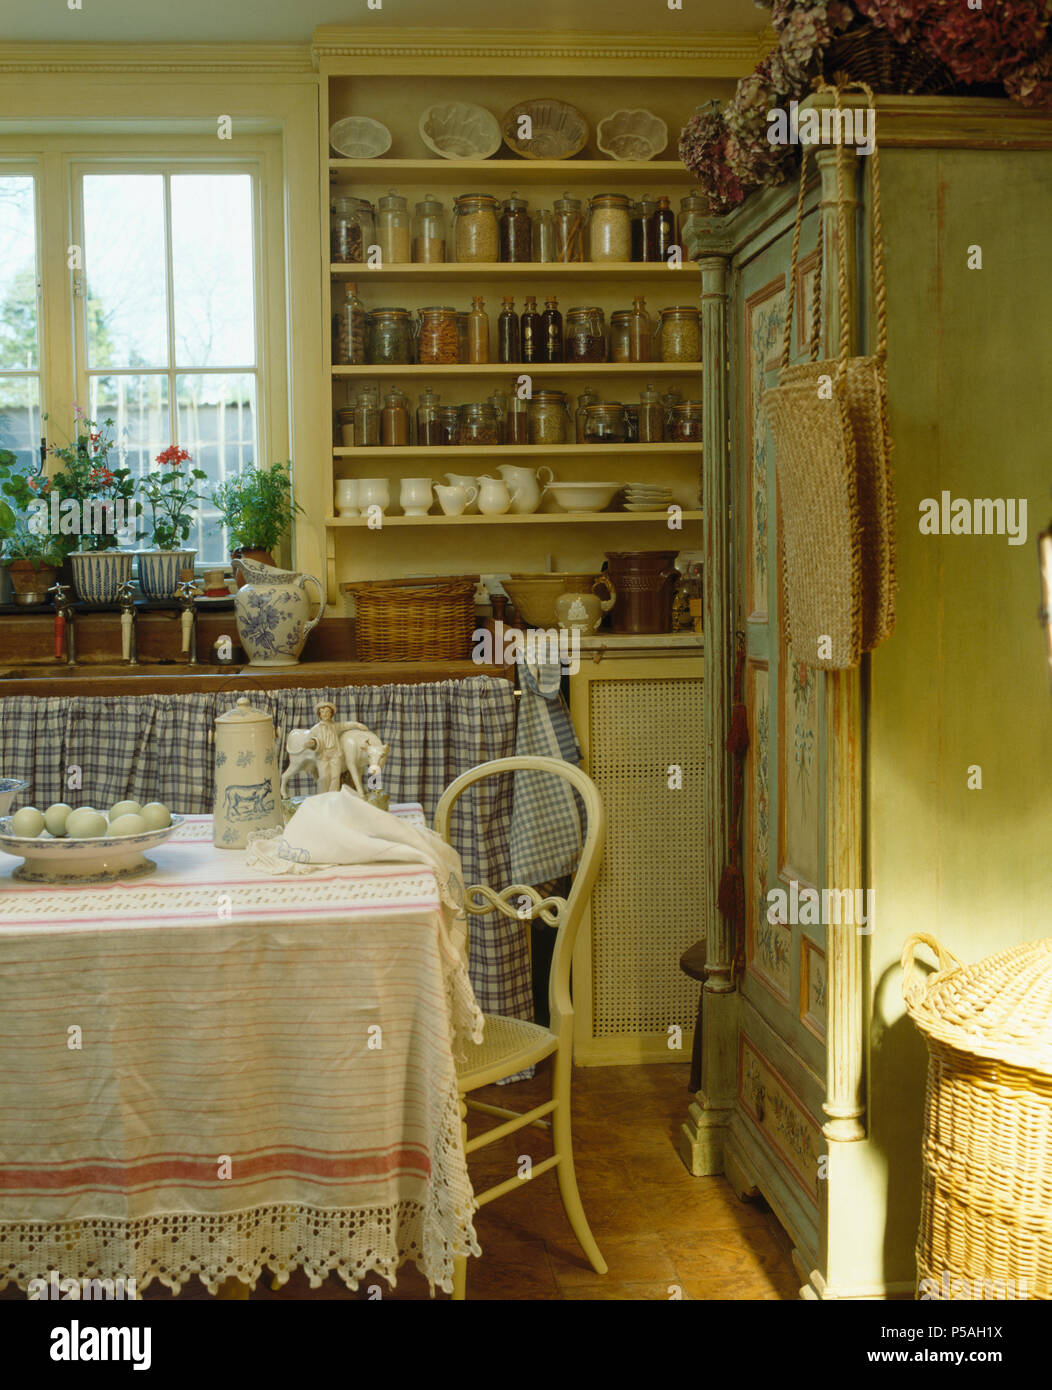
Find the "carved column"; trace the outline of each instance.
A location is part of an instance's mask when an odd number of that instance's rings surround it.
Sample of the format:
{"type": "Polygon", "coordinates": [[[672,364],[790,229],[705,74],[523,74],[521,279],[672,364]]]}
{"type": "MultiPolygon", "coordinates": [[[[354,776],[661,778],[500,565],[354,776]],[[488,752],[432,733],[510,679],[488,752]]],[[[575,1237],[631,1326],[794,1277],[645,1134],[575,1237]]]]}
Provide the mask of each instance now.
{"type": "MultiPolygon", "coordinates": [[[[865,1059],[863,938],[855,925],[830,925],[827,929],[828,1002],[827,1007],[827,1096],[822,1108],[829,1118],[822,1131],[829,1141],[854,1142],[865,1138],[864,1063],[865,1059]]],[[[827,764],[827,846],[824,882],[831,888],[864,888],[862,873],[862,678],[869,665],[864,657],[862,668],[825,673],[827,764]]],[[[837,207],[837,149],[825,149],[816,156],[822,179],[823,295],[824,357],[834,358],[838,345],[837,256],[844,256],[850,299],[851,353],[857,352],[859,312],[857,273],[857,156],[851,147],[842,147],[845,244],[840,246],[837,207]]]]}
{"type": "Polygon", "coordinates": [[[679,1152],[694,1175],[723,1172],[723,1140],[734,1104],[738,998],[730,978],[735,945],[733,928],[715,906],[720,875],[727,861],[730,814],[729,756],[725,749],[730,703],[734,621],[729,512],[731,496],[728,383],[728,323],[729,257],[720,253],[701,256],[704,419],[701,494],[705,528],[704,615],[705,649],[705,697],[702,711],[706,768],[706,817],[703,878],[707,927],[707,977],[703,990],[702,1086],[681,1129],[679,1152]]]}

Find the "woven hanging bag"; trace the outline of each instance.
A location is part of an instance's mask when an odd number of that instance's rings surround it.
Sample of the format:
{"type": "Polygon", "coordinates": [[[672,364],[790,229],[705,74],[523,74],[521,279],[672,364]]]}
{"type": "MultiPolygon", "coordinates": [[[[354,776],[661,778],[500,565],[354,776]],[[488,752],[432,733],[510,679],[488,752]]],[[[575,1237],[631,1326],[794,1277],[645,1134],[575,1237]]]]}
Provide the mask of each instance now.
{"type": "Polygon", "coordinates": [[[929,1300],[1048,1299],[1052,1297],[1052,938],[1010,948],[965,967],[930,935],[910,935],[902,949],[903,991],[908,1012],[927,1042],[929,1054],[923,1147],[922,1195],[917,1247],[918,1297],[929,1300]],[[923,979],[914,972],[915,948],[923,943],[938,956],[939,970],[923,979]]]}
{"type": "MultiPolygon", "coordinates": [[[[848,357],[850,335],[847,278],[843,255],[838,256],[839,353],[836,360],[819,360],[822,237],[820,233],[809,362],[791,366],[789,361],[808,151],[804,145],[794,235],[779,384],[764,394],[774,447],[782,534],[787,636],[797,657],[814,667],[840,670],[858,665],[862,654],[886,639],[894,625],[895,563],[895,512],[886,388],[886,313],[878,152],[873,140],[873,258],[878,340],[875,356],[848,357]]],[[[838,244],[846,245],[842,152],[837,148],[838,244]]],[[[839,112],[841,88],[819,87],[834,92],[839,112]]]]}

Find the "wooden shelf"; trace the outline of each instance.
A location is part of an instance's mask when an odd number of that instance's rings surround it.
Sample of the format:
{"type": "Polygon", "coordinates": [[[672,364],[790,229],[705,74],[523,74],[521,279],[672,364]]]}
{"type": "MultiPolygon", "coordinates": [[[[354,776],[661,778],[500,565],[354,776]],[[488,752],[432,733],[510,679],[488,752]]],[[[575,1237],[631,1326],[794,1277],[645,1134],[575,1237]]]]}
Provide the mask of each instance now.
{"type": "Polygon", "coordinates": [[[552,377],[565,375],[596,378],[607,377],[700,376],[702,368],[701,362],[673,363],[660,362],[642,363],[571,363],[537,364],[502,363],[437,365],[421,364],[332,366],[332,376],[366,379],[373,377],[414,377],[434,376],[501,377],[524,375],[552,377]]]}
{"type": "MultiPolygon", "coordinates": [[[[615,454],[630,453],[633,458],[678,455],[701,459],[701,443],[668,443],[656,444],[591,445],[581,444],[549,445],[501,445],[492,450],[481,450],[501,459],[557,457],[572,457],[597,461],[615,454]]],[[[334,447],[333,456],[337,458],[396,461],[404,457],[425,459],[434,457],[465,459],[473,453],[481,452],[477,446],[440,446],[334,447]]]]}
{"type": "MultiPolygon", "coordinates": [[[[597,523],[643,524],[665,523],[667,515],[665,509],[646,513],[612,512],[589,512],[483,515],[462,515],[458,516],[430,515],[422,517],[385,516],[383,522],[383,529],[393,526],[412,527],[429,527],[437,525],[475,526],[480,525],[564,524],[597,523]]],[[[339,518],[326,518],[326,529],[367,528],[367,519],[363,517],[339,518]]],[[[699,521],[703,519],[703,511],[682,509],[682,521],[699,521]]]]}
{"type": "Polygon", "coordinates": [[[463,281],[468,284],[546,279],[555,283],[595,280],[616,281],[649,281],[664,277],[681,276],[681,282],[668,281],[669,293],[700,294],[700,270],[697,262],[685,261],[675,270],[663,262],[531,262],[508,263],[390,263],[374,267],[364,263],[330,263],[330,274],[335,278],[353,279],[361,289],[369,289],[369,280],[375,276],[377,283],[438,283],[463,281]]]}
{"type": "Polygon", "coordinates": [[[697,181],[679,160],[629,161],[603,160],[530,160],[517,158],[476,160],[412,159],[352,159],[329,157],[330,178],[345,174],[359,177],[348,181],[386,183],[396,176],[403,181],[415,180],[428,185],[463,185],[462,191],[473,191],[465,181],[473,176],[488,177],[515,187],[536,184],[561,183],[574,195],[574,179],[607,181],[609,187],[600,191],[618,191],[628,179],[634,185],[640,182],[694,186],[697,181]]]}

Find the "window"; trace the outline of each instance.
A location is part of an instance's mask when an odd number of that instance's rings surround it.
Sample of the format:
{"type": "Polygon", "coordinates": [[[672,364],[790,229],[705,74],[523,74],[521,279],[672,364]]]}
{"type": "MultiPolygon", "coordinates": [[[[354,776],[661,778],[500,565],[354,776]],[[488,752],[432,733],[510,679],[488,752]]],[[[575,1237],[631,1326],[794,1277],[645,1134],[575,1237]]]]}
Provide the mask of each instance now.
{"type": "Polygon", "coordinates": [[[0,169],[0,447],[15,452],[22,467],[31,468],[38,466],[41,431],[41,351],[36,179],[32,173],[6,172],[0,169]]]}
{"type": "MultiPolygon", "coordinates": [[[[153,467],[156,454],[173,442],[188,450],[211,483],[225,480],[261,457],[258,268],[258,180],[245,171],[159,166],[118,169],[94,165],[75,174],[75,224],[80,230],[80,258],[73,249],[77,379],[84,407],[95,420],[112,419],[123,463],[140,477],[153,467]]],[[[204,502],[187,544],[198,551],[197,564],[223,564],[229,552],[227,539],[211,505],[204,502]]]]}

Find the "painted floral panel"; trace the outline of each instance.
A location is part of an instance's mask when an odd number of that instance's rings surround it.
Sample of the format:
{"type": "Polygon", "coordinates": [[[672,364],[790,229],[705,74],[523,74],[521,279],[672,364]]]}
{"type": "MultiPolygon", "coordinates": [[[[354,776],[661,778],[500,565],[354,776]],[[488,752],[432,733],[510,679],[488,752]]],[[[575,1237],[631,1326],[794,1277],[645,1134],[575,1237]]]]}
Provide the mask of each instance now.
{"type": "Polygon", "coordinates": [[[746,876],[747,936],[750,947],[749,962],[755,973],[787,997],[790,989],[791,959],[791,931],[783,925],[769,920],[767,895],[771,879],[770,864],[770,791],[769,782],[770,722],[771,718],[769,672],[766,666],[751,664],[749,670],[749,813],[746,876]]]}
{"type": "Polygon", "coordinates": [[[746,450],[751,463],[749,479],[749,530],[748,609],[751,620],[764,621],[768,608],[768,558],[770,509],[768,500],[773,493],[774,468],[771,435],[762,402],[763,393],[775,383],[782,348],[786,305],[784,276],[748,299],[746,306],[746,450]]]}
{"type": "Polygon", "coordinates": [[[818,674],[815,669],[793,658],[792,648],[783,645],[782,660],[783,741],[780,751],[781,771],[780,800],[783,834],[780,850],[780,867],[783,877],[793,877],[815,887],[820,883],[820,811],[818,689],[818,674]]]}
{"type": "Polygon", "coordinates": [[[741,1055],[739,1089],[745,1107],[768,1141],[780,1155],[802,1191],[812,1203],[817,1203],[819,1172],[819,1154],[823,1147],[820,1130],[779,1076],[743,1036],[741,1042],[741,1055]]]}

